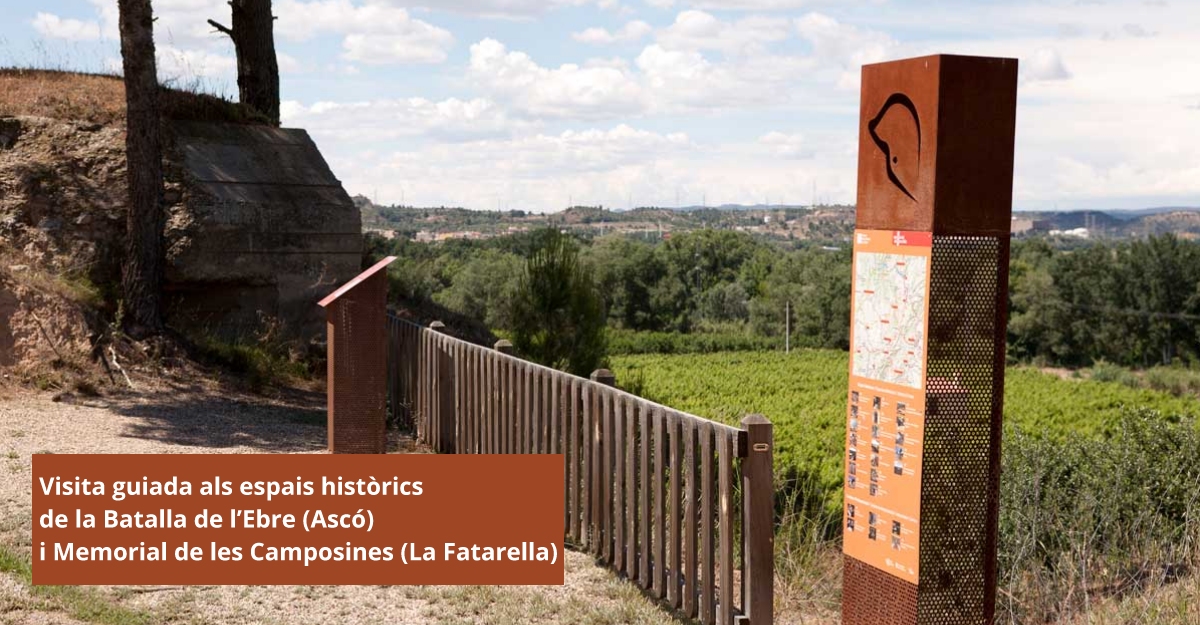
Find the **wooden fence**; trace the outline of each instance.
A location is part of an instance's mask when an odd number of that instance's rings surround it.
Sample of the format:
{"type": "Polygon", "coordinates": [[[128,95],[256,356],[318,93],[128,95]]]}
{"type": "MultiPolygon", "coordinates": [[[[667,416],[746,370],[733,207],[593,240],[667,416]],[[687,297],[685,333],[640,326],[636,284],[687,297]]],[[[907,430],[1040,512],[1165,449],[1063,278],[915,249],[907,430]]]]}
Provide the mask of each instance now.
{"type": "Polygon", "coordinates": [[[737,428],[707,420],[634,396],[603,383],[604,373],[596,372],[591,381],[545,367],[388,315],[388,388],[391,413],[420,439],[442,453],[563,453],[565,465],[564,510],[565,538],[685,616],[706,624],[770,625],[773,619],[773,542],[772,425],[761,416],[750,415],[737,428]]]}

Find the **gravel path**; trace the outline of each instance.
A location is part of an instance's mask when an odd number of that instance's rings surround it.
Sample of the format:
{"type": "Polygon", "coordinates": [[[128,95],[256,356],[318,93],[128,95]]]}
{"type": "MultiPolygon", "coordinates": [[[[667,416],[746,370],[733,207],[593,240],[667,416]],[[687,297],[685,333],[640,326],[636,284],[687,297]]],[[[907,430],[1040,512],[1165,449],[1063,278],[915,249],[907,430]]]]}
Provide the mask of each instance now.
{"type": "MultiPolygon", "coordinates": [[[[0,399],[0,449],[7,470],[0,471],[0,543],[27,558],[30,546],[32,481],[31,458],[35,453],[323,453],[325,443],[324,394],[295,391],[271,399],[216,388],[171,386],[146,392],[91,399],[68,397],[56,402],[49,395],[22,393],[0,399]]],[[[593,563],[587,555],[567,551],[565,586],[534,587],[264,586],[174,587],[102,587],[85,590],[108,604],[143,614],[147,622],[258,624],[391,623],[674,623],[635,589],[593,563]]],[[[35,590],[10,573],[0,576],[0,623],[77,623],[76,618],[88,618],[55,602],[40,600],[35,590]]]]}

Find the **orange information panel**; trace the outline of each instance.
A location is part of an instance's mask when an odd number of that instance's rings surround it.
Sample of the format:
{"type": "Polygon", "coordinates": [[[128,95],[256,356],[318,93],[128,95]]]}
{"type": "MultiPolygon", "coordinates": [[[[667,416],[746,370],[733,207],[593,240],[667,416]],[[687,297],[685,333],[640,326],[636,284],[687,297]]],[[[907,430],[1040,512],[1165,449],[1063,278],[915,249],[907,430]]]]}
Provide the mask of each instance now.
{"type": "Polygon", "coordinates": [[[844,553],[916,585],[919,571],[921,473],[925,411],[925,374],[930,264],[932,234],[927,232],[856,230],[854,243],[850,373],[848,397],[845,468],[844,553]]]}
{"type": "Polygon", "coordinates": [[[228,455],[55,455],[34,455],[32,575],[34,584],[240,584],[563,584],[563,455],[308,455],[268,454],[228,455]]]}

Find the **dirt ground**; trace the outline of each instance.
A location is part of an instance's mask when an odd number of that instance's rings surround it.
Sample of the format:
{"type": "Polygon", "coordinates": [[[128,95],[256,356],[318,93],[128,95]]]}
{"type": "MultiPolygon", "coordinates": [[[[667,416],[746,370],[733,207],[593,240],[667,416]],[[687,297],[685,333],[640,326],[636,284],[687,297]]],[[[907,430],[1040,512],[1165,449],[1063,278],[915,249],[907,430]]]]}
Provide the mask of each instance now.
{"type": "MultiPolygon", "coordinates": [[[[638,590],[592,562],[588,555],[567,551],[565,586],[531,587],[267,586],[157,587],[87,587],[52,591],[29,585],[27,576],[7,570],[0,578],[0,623],[64,624],[145,622],[150,623],[306,624],[347,623],[671,623],[675,621],[640,594],[638,590]]],[[[0,449],[6,470],[0,470],[0,547],[27,562],[30,546],[33,453],[323,453],[325,443],[324,398],[320,392],[290,391],[268,398],[197,386],[166,386],[152,390],[100,398],[58,397],[21,391],[0,394],[0,449]]]]}

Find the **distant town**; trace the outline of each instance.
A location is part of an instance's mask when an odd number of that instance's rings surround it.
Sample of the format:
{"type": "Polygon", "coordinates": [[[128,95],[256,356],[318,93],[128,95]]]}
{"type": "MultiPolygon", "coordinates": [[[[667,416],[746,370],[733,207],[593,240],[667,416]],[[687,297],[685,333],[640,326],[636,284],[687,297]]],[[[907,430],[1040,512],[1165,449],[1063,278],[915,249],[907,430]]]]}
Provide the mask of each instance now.
{"type": "MultiPolygon", "coordinates": [[[[388,239],[399,237],[426,243],[459,239],[476,240],[524,232],[549,225],[592,237],[616,232],[649,240],[669,239],[672,234],[707,228],[740,231],[767,238],[801,243],[839,245],[849,241],[856,219],[853,205],[760,205],[687,206],[678,208],[646,207],[622,210],[595,206],[574,206],[555,213],[535,213],[518,210],[498,211],[473,210],[457,207],[381,206],[361,195],[353,197],[363,216],[363,229],[388,239]]],[[[1200,240],[1200,207],[1164,207],[1135,210],[1097,210],[1016,212],[1012,220],[1012,236],[1047,236],[1081,240],[1134,238],[1169,233],[1188,240],[1200,240]]]]}

